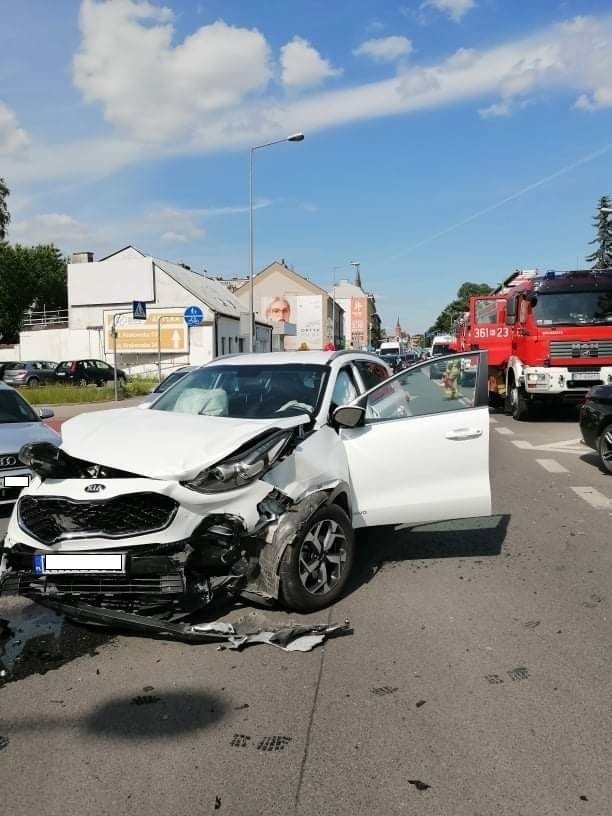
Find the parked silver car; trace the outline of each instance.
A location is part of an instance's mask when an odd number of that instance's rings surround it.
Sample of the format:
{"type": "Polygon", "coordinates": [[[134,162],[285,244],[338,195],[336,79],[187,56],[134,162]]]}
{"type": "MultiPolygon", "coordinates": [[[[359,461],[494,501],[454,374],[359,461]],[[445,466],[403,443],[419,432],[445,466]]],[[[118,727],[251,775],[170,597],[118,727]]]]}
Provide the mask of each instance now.
{"type": "Polygon", "coordinates": [[[29,387],[36,387],[55,382],[56,378],[55,371],[57,364],[56,362],[37,360],[11,363],[5,366],[3,380],[10,385],[25,385],[29,387]]]}
{"type": "Polygon", "coordinates": [[[14,503],[29,478],[33,475],[31,470],[20,462],[17,454],[24,444],[36,442],[48,442],[59,446],[62,436],[41,421],[52,417],[55,413],[49,408],[40,408],[37,413],[15,389],[0,381],[0,505],[14,503]],[[20,484],[14,484],[18,480],[20,484]]]}

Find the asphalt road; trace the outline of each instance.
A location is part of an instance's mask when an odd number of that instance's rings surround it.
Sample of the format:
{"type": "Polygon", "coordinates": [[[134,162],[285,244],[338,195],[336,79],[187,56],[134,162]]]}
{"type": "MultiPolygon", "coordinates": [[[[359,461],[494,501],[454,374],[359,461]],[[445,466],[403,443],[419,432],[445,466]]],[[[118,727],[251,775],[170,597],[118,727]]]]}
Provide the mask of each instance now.
{"type": "MultiPolygon", "coordinates": [[[[3,645],[5,665],[20,656],[0,690],[0,772],[3,812],[17,816],[39,812],[49,816],[120,814],[194,816],[211,813],[253,816],[261,814],[471,816],[566,816],[611,813],[610,764],[611,630],[610,623],[612,480],[597,469],[595,457],[579,444],[577,423],[560,420],[524,424],[496,414],[492,428],[492,479],[495,517],[491,520],[400,531],[380,530],[362,542],[359,570],[351,593],[318,621],[350,619],[355,631],[308,654],[288,654],[261,644],[240,652],[95,632],[74,627],[28,603],[2,601],[2,613],[19,632],[3,645]]],[[[246,608],[233,613],[264,621],[288,618],[283,613],[246,608]]]]}

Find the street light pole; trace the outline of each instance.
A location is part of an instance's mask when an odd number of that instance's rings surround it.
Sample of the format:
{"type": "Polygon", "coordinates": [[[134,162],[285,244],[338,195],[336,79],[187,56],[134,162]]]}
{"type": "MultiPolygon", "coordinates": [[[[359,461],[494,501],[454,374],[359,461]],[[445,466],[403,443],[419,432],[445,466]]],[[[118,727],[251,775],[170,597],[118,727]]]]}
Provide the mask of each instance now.
{"type": "Polygon", "coordinates": [[[116,318],[128,314],[132,314],[132,312],[126,311],[113,313],[112,325],[113,347],[113,362],[114,372],[113,376],[114,386],[114,402],[118,401],[118,388],[117,365],[117,339],[116,318]]]}
{"type": "Polygon", "coordinates": [[[249,157],[249,338],[248,349],[250,353],[254,351],[255,320],[254,307],[254,280],[253,257],[253,163],[255,151],[270,146],[286,142],[298,142],[304,140],[304,133],[296,133],[282,139],[251,147],[249,157]]]}

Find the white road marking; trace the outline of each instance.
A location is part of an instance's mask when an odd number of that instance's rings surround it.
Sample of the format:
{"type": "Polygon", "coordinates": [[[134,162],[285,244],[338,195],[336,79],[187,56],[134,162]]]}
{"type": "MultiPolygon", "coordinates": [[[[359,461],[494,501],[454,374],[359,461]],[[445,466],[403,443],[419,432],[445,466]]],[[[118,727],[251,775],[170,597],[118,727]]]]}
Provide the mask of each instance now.
{"type": "Polygon", "coordinates": [[[490,423],[493,424],[497,424],[498,420],[494,417],[490,416],[490,423]]]}
{"type": "Polygon", "coordinates": [[[536,459],[536,462],[549,472],[556,473],[569,472],[568,470],[554,459],[536,459]]]}
{"type": "Polygon", "coordinates": [[[535,445],[525,440],[513,440],[513,444],[518,448],[525,450],[539,451],[550,453],[567,453],[577,455],[581,455],[589,451],[588,447],[584,445],[581,438],[574,438],[567,440],[562,440],[550,443],[539,445],[535,445]]]}
{"type": "Polygon", "coordinates": [[[585,500],[588,504],[597,509],[604,509],[608,510],[612,509],[612,500],[593,488],[585,486],[570,487],[579,497],[585,500]]]}
{"type": "Polygon", "coordinates": [[[495,428],[495,430],[498,434],[503,435],[513,435],[514,432],[510,429],[503,427],[499,427],[501,428],[495,428]]]}

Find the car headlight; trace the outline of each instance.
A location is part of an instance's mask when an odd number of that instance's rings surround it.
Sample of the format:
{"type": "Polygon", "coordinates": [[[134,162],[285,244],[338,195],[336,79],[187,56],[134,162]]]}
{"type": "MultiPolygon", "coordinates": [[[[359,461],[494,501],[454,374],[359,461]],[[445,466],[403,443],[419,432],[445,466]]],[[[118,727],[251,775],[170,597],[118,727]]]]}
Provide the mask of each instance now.
{"type": "Polygon", "coordinates": [[[527,382],[532,383],[546,383],[548,378],[548,373],[542,373],[534,372],[527,374],[527,382]]]}
{"type": "Polygon", "coordinates": [[[260,477],[276,462],[285,451],[288,446],[289,440],[294,436],[294,429],[275,431],[250,442],[237,452],[213,466],[206,468],[193,479],[181,483],[187,488],[203,493],[225,492],[241,488],[260,477]]]}

